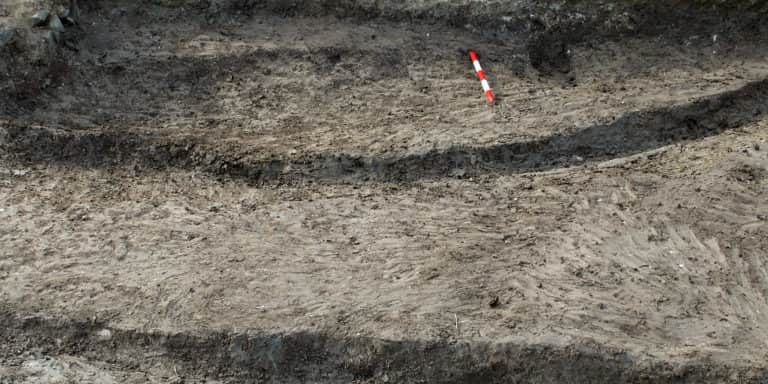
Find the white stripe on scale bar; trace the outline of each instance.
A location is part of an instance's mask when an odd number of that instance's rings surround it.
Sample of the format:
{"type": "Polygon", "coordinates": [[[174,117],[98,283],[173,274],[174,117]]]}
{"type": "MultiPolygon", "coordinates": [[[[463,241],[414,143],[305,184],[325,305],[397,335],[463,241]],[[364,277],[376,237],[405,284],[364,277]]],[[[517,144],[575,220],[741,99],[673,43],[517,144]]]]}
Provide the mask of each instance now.
{"type": "Polygon", "coordinates": [[[483,80],[481,81],[484,92],[485,90],[486,92],[491,90],[490,86],[487,80],[483,80]]]}

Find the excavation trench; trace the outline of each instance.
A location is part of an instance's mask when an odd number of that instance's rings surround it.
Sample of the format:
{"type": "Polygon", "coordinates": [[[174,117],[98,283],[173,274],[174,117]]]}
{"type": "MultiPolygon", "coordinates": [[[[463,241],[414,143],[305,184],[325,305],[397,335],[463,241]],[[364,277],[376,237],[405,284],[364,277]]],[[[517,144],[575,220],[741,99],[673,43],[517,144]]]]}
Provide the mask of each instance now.
{"type": "MultiPolygon", "coordinates": [[[[62,46],[41,45],[47,30],[22,27],[11,35],[0,26],[0,384],[8,371],[23,377],[28,354],[77,357],[134,373],[161,369],[188,381],[260,382],[613,383],[764,383],[768,378],[763,357],[765,315],[766,165],[764,126],[768,105],[768,67],[764,61],[765,7],[703,2],[665,4],[513,1],[220,1],[160,2],[84,1],[85,24],[64,34],[62,46]],[[476,48],[499,97],[495,107],[486,106],[466,52],[476,48]],[[631,167],[604,171],[601,162],[633,159],[672,146],[680,149],[631,167]]],[[[0,25],[12,14],[0,3],[0,25]]]]}
{"type": "Polygon", "coordinates": [[[737,90],[698,100],[686,105],[628,114],[609,124],[590,127],[568,135],[558,135],[535,141],[504,144],[486,147],[459,147],[400,157],[374,157],[341,153],[304,154],[301,158],[290,158],[282,154],[254,153],[249,148],[233,144],[221,147],[213,143],[197,141],[193,138],[175,140],[129,133],[73,131],[58,131],[42,127],[32,127],[9,124],[2,127],[2,153],[8,158],[27,164],[59,163],[77,167],[142,167],[156,170],[173,168],[202,170],[211,174],[245,180],[254,184],[300,184],[308,181],[329,183],[370,181],[387,182],[403,182],[444,177],[468,177],[486,174],[506,174],[542,171],[625,157],[666,146],[712,136],[741,127],[763,117],[768,110],[768,81],[762,80],[747,85],[737,90]]]}
{"type": "Polygon", "coordinates": [[[34,317],[21,317],[6,312],[0,319],[4,353],[15,348],[37,348],[54,355],[60,354],[75,355],[137,370],[159,364],[172,367],[179,377],[193,380],[208,377],[231,382],[282,382],[309,381],[321,383],[354,382],[502,383],[521,382],[536,384],[567,381],[579,383],[713,383],[736,379],[741,383],[759,382],[765,373],[744,367],[717,365],[705,362],[680,365],[669,362],[640,361],[618,350],[606,350],[597,345],[563,346],[521,343],[515,341],[483,342],[455,340],[411,341],[396,341],[322,333],[303,332],[276,334],[213,332],[166,334],[114,329],[98,321],[72,321],[34,317]]]}

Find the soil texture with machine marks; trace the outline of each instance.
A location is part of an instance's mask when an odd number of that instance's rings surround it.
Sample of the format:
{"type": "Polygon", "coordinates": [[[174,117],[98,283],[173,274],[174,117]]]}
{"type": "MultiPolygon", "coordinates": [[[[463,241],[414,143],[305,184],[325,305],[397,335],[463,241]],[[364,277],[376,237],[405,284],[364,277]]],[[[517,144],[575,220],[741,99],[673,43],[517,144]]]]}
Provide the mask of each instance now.
{"type": "Polygon", "coordinates": [[[685,17],[635,6],[609,13],[580,14],[572,8],[525,7],[512,1],[418,1],[408,5],[385,1],[299,1],[290,6],[273,1],[152,2],[115,0],[83,3],[82,20],[53,47],[42,29],[27,28],[12,0],[0,11],[0,383],[238,383],[242,382],[393,383],[762,383],[768,381],[768,37],[759,15],[733,10],[717,20],[707,6],[685,17]],[[499,101],[487,106],[466,50],[476,49],[499,101]]]}

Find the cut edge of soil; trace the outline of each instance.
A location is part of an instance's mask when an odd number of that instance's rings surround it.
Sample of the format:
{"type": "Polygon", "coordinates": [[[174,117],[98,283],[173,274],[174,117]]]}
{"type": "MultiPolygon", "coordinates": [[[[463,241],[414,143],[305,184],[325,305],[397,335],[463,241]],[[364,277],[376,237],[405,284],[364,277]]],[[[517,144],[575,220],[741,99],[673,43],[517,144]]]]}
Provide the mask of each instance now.
{"type": "Polygon", "coordinates": [[[268,12],[286,17],[303,16],[333,16],[364,21],[379,19],[394,21],[441,23],[458,27],[467,27],[488,32],[528,32],[555,31],[564,39],[591,39],[597,37],[615,37],[628,33],[657,34],[674,29],[682,25],[688,28],[697,27],[703,30],[727,24],[741,31],[748,31],[758,27],[768,12],[768,8],[748,1],[735,2],[689,1],[657,2],[631,1],[598,3],[568,0],[559,2],[545,1],[530,1],[525,3],[497,1],[480,2],[435,2],[422,5],[396,2],[345,0],[302,0],[287,2],[279,0],[257,1],[226,0],[213,3],[193,0],[186,5],[212,13],[230,14],[251,14],[257,12],[268,12]]]}
{"type": "Polygon", "coordinates": [[[54,163],[79,167],[133,167],[135,171],[145,168],[162,170],[172,168],[198,170],[214,175],[240,179],[256,185],[272,184],[297,185],[307,182],[339,183],[377,181],[382,182],[404,182],[443,177],[471,177],[484,174],[510,174],[543,171],[609,160],[634,155],[666,146],[716,135],[742,127],[761,118],[768,112],[768,79],[749,83],[739,89],[700,99],[686,105],[629,113],[608,124],[597,125],[569,134],[558,134],[533,141],[516,142],[477,147],[461,146],[402,156],[365,156],[342,152],[328,152],[304,154],[295,158],[239,143],[214,144],[186,137],[166,138],[123,131],[96,132],[90,131],[55,130],[43,127],[32,127],[9,122],[0,126],[0,157],[25,164],[54,163]]]}
{"type": "Polygon", "coordinates": [[[718,363],[705,358],[695,361],[676,361],[640,360],[623,351],[609,349],[588,341],[580,341],[563,345],[528,344],[515,341],[484,342],[458,340],[396,341],[319,332],[299,332],[275,334],[241,333],[222,331],[197,334],[149,332],[113,329],[106,323],[97,321],[57,319],[10,314],[6,309],[0,316],[0,334],[7,354],[18,348],[26,350],[37,349],[48,355],[72,355],[134,369],[160,365],[174,367],[182,376],[217,378],[233,382],[246,382],[250,380],[309,380],[315,382],[336,382],[343,380],[366,382],[504,383],[511,382],[546,383],[566,381],[573,383],[717,383],[727,381],[744,383],[757,382],[767,374],[766,370],[749,364],[718,363]]]}

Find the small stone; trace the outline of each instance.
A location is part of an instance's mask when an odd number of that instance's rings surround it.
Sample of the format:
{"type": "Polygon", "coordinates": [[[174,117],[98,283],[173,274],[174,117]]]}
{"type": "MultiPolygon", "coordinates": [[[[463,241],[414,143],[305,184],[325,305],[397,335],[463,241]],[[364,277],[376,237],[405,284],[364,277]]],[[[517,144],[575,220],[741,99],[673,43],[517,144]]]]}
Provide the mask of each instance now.
{"type": "Polygon", "coordinates": [[[32,25],[35,27],[40,27],[45,26],[48,21],[50,16],[50,12],[47,10],[41,10],[37,12],[31,17],[32,25]]]}
{"type": "Polygon", "coordinates": [[[79,17],[79,11],[76,5],[74,6],[64,11],[64,12],[60,18],[64,25],[69,27],[74,26],[78,23],[79,17]]]}
{"type": "Polygon", "coordinates": [[[58,32],[52,31],[48,31],[47,36],[46,34],[46,39],[50,45],[54,46],[59,44],[60,38],[60,33],[58,32]]]}
{"type": "Polygon", "coordinates": [[[761,145],[759,143],[755,143],[757,144],[754,144],[754,150],[756,151],[760,151],[761,149],[761,145]]]}
{"type": "Polygon", "coordinates": [[[102,340],[108,340],[112,338],[112,332],[108,329],[101,329],[103,330],[99,330],[96,334],[97,337],[102,340]]]}
{"type": "Polygon", "coordinates": [[[77,21],[76,16],[74,16],[71,10],[67,9],[63,13],[60,17],[60,18],[65,24],[70,23],[74,25],[77,21]]]}
{"type": "Polygon", "coordinates": [[[66,9],[62,17],[64,20],[64,18],[68,19],[74,24],[75,24],[79,21],[80,17],[80,11],[77,2],[77,0],[70,0],[70,8],[66,9]]]}
{"type": "Polygon", "coordinates": [[[68,16],[65,16],[61,17],[62,24],[66,26],[67,27],[72,27],[76,25],[77,23],[74,19],[68,16]]]}
{"type": "Polygon", "coordinates": [[[490,300],[489,305],[492,308],[497,308],[500,304],[500,298],[497,296],[495,296],[490,300]]]}
{"type": "Polygon", "coordinates": [[[65,27],[58,16],[54,15],[52,15],[48,24],[48,27],[50,31],[61,34],[65,31],[65,27]]]}

